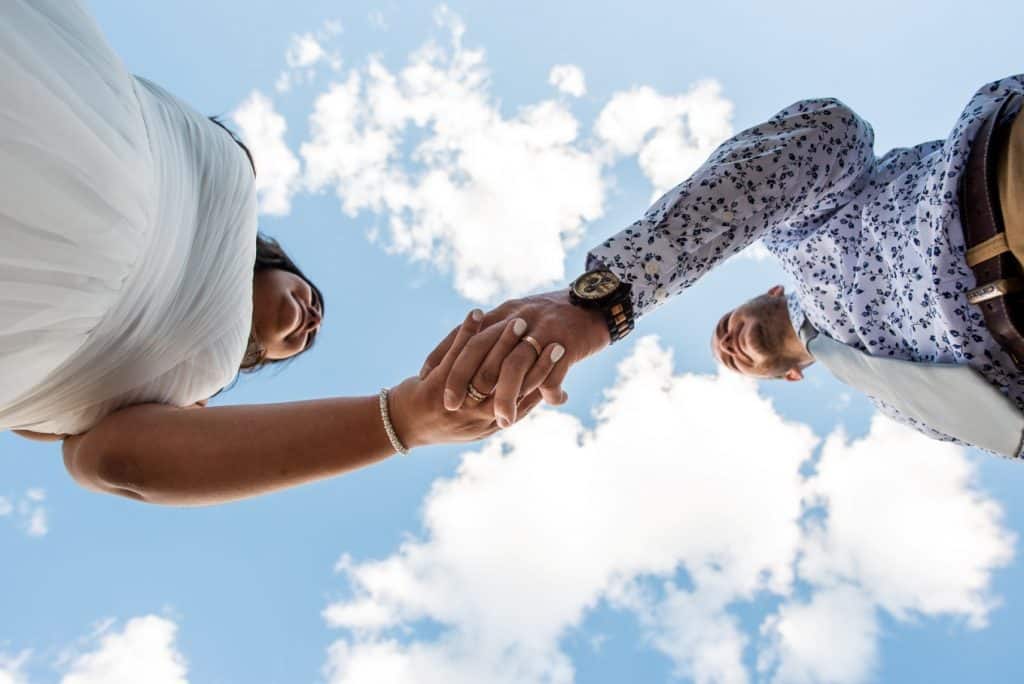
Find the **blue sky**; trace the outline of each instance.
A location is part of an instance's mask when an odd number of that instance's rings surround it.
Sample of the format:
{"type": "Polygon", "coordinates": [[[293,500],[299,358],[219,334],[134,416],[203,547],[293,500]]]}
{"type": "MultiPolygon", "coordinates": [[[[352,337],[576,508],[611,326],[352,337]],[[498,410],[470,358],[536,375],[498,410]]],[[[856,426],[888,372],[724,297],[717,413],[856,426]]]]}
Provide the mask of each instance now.
{"type": "MultiPolygon", "coordinates": [[[[923,440],[873,418],[871,405],[816,369],[804,383],[754,385],[718,374],[707,347],[712,324],[725,309],[784,278],[775,264],[754,254],[735,259],[641,322],[631,339],[576,368],[565,385],[572,399],[480,447],[433,447],[338,479],[224,507],[190,510],[158,508],[84,492],[65,475],[57,447],[0,437],[0,682],[613,682],[1020,681],[1024,673],[1015,652],[1024,612],[1018,529],[1024,528],[1022,465],[923,440]]],[[[799,98],[832,95],[852,105],[876,130],[876,152],[945,136],[969,96],[980,84],[1019,70],[1019,3],[817,3],[514,3],[216,2],[136,3],[92,0],[91,11],[131,71],[156,81],[208,114],[229,114],[254,146],[261,171],[262,229],[278,237],[325,292],[329,316],[316,350],[283,369],[244,379],[214,403],[266,402],[371,393],[418,371],[426,352],[474,306],[561,284],[581,270],[586,248],[635,219],[667,177],[681,179],[722,136],[758,122],[799,98]]]]}

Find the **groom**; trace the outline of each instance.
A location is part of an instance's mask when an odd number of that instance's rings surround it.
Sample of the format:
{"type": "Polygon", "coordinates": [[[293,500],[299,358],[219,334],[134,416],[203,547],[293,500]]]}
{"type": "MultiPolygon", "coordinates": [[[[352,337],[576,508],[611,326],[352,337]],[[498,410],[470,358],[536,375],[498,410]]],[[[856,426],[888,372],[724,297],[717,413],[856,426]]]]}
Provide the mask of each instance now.
{"type": "Polygon", "coordinates": [[[835,99],[803,100],[723,143],[695,174],[659,199],[637,222],[589,251],[586,272],[567,289],[508,301],[487,315],[484,329],[464,349],[449,375],[444,399],[447,409],[492,398],[496,418],[502,427],[514,421],[516,399],[538,388],[550,404],[565,402],[561,384],[571,365],[627,335],[639,318],[688,287],[716,265],[760,238],[797,283],[791,295],[772,289],[757,316],[742,307],[719,322],[713,345],[720,362],[739,372],[765,376],[754,364],[754,350],[781,340],[759,317],[770,310],[793,364],[772,374],[799,380],[801,368],[819,356],[845,382],[868,391],[886,412],[934,437],[962,439],[962,430],[941,416],[963,409],[952,405],[921,411],[919,404],[956,388],[922,371],[939,362],[945,370],[970,371],[948,382],[976,382],[973,391],[988,392],[1006,421],[1021,420],[1000,430],[1018,431],[1008,447],[981,446],[1018,457],[1024,402],[1024,300],[1024,116],[1020,116],[1024,76],[1015,76],[984,86],[972,97],[947,138],[874,156],[872,127],[835,99]],[[508,320],[526,321],[524,340],[499,356],[491,352],[508,320]],[[538,354],[562,353],[547,379],[530,376],[538,354]],[[890,393],[910,400],[898,406],[885,399],[890,393]],[[882,361],[896,365],[869,370],[882,361]]]}

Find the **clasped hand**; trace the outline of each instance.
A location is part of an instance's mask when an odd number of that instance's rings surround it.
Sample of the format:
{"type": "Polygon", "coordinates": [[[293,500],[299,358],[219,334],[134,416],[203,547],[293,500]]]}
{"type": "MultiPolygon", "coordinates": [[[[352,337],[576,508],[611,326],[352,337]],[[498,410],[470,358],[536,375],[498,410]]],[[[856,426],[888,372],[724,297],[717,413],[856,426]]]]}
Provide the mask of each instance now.
{"type": "Polygon", "coordinates": [[[475,310],[430,353],[418,377],[409,379],[395,389],[396,397],[415,399],[410,411],[422,418],[406,426],[395,424],[410,448],[421,444],[481,439],[520,420],[543,400],[553,405],[563,404],[568,398],[561,386],[571,366],[609,344],[609,336],[602,314],[571,305],[566,289],[508,301],[486,314],[475,310]]]}

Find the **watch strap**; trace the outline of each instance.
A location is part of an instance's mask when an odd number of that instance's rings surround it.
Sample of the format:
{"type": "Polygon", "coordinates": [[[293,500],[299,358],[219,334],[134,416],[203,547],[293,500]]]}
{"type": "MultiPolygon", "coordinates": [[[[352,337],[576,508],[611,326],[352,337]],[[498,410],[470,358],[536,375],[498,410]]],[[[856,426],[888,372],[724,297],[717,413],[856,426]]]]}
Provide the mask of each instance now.
{"type": "Polygon", "coordinates": [[[633,330],[635,325],[633,308],[631,296],[631,287],[629,283],[623,282],[607,301],[602,303],[601,310],[609,331],[611,343],[615,343],[623,338],[633,330]]]}

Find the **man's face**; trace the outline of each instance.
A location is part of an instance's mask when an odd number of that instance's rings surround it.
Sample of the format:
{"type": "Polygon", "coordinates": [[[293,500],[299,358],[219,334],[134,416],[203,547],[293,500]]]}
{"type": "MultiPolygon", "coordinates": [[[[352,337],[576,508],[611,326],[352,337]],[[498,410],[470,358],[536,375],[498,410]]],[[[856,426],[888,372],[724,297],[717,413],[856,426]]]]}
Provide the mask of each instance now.
{"type": "Polygon", "coordinates": [[[798,339],[790,321],[782,287],[774,287],[765,294],[754,298],[724,315],[719,321],[714,331],[711,343],[713,354],[725,366],[744,375],[759,378],[782,378],[797,380],[803,378],[800,369],[806,362],[801,355],[798,339]]]}

